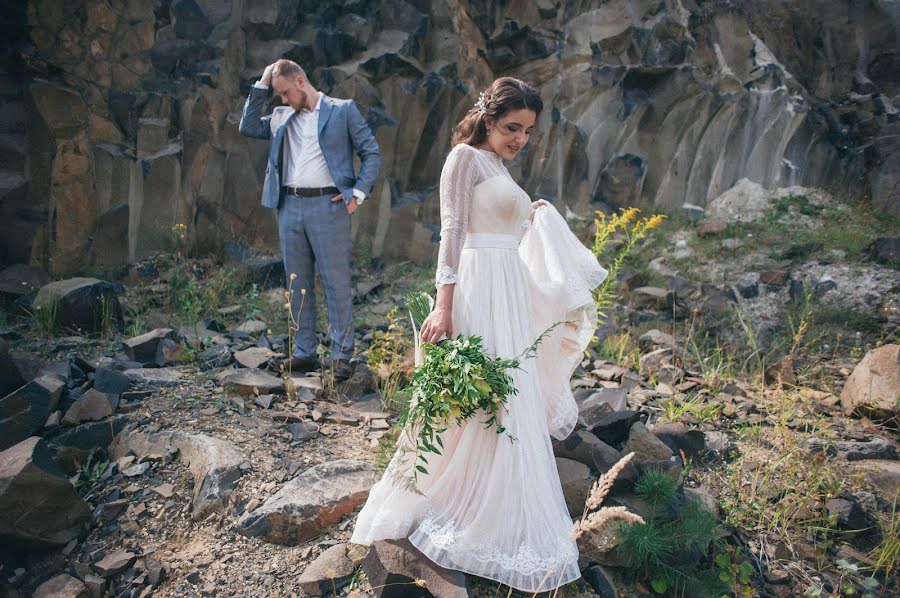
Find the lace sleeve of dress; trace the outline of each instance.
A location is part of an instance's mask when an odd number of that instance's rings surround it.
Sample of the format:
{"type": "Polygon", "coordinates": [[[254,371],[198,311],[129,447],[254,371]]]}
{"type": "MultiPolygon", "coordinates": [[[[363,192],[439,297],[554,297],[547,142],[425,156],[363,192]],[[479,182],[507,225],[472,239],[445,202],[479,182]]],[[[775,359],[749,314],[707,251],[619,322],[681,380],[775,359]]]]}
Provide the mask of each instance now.
{"type": "Polygon", "coordinates": [[[459,261],[465,238],[473,192],[477,175],[476,152],[467,147],[457,146],[450,153],[443,167],[440,182],[440,205],[441,221],[440,242],[436,275],[436,287],[456,283],[459,261]]]}

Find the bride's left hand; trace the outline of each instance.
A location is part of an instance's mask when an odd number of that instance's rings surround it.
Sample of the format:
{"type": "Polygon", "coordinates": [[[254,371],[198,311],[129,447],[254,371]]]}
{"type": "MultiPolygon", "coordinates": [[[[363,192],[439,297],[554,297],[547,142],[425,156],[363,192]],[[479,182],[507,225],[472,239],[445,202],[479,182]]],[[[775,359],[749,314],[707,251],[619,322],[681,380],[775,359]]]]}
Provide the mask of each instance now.
{"type": "Polygon", "coordinates": [[[543,199],[539,199],[531,203],[532,209],[528,219],[532,222],[537,209],[542,206],[546,206],[550,205],[543,199]]]}

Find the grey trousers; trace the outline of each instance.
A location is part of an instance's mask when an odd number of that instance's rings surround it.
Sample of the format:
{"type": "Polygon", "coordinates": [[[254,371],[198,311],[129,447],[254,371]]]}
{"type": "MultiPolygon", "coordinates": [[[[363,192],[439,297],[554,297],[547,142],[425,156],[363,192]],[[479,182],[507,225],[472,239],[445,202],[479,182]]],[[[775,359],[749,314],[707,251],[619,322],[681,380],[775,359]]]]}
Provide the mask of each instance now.
{"type": "Polygon", "coordinates": [[[317,355],[315,273],[317,269],[324,288],[329,320],[329,336],[332,342],[332,359],[351,359],[354,343],[354,328],[351,310],[352,298],[350,265],[351,247],[351,217],[342,201],[331,203],[331,196],[303,197],[288,195],[283,198],[278,214],[279,237],[288,285],[293,291],[291,308],[299,327],[294,339],[293,356],[303,358],[317,355]],[[296,274],[296,280],[290,281],[291,274],[296,274]]]}

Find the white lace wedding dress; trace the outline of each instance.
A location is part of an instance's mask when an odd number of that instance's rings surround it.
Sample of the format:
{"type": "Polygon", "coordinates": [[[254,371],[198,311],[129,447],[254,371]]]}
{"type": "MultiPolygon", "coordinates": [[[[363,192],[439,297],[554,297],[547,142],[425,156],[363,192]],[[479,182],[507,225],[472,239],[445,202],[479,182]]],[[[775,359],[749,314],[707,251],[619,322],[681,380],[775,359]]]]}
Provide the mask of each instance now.
{"type": "Polygon", "coordinates": [[[572,523],[563,497],[550,439],[566,437],[578,418],[568,381],[596,327],[596,312],[589,292],[607,276],[592,254],[576,239],[554,207],[541,207],[529,227],[530,198],[513,180],[497,154],[460,143],[450,152],[441,175],[440,193],[442,226],[436,284],[455,284],[452,319],[454,334],[479,335],[490,355],[515,358],[551,325],[565,320],[542,342],[537,356],[511,372],[518,394],[511,397],[501,421],[515,441],[474,419],[443,433],[443,456],[428,455],[428,475],[419,475],[416,494],[397,482],[397,475],[413,471],[409,453],[399,448],[381,481],[375,484],[358,518],[351,542],[367,545],[379,539],[408,538],[418,549],[440,566],[488,578],[527,592],[549,591],[579,577],[577,548],[570,536],[572,523]]]}

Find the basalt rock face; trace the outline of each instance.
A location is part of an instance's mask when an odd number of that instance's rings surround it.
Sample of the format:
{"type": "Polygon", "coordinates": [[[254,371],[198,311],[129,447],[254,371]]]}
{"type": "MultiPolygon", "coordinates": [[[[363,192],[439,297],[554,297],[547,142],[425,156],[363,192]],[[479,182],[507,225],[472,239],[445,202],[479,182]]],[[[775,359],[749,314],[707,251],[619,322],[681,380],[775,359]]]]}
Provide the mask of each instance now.
{"type": "Polygon", "coordinates": [[[31,0],[4,24],[11,33],[0,64],[0,234],[2,263],[33,261],[59,272],[90,267],[108,271],[172,243],[174,224],[184,224],[199,240],[233,238],[277,252],[274,213],[259,206],[267,143],[240,137],[238,123],[247,88],[276,57],[290,57],[305,66],[315,87],[333,96],[355,98],[377,137],[386,161],[370,203],[354,218],[354,236],[377,257],[424,260],[433,257],[439,224],[436,186],[453,126],[495,76],[510,73],[540,88],[546,107],[539,124],[542,133],[510,168],[528,191],[588,215],[594,208],[633,205],[664,210],[688,203],[703,206],[744,177],[768,188],[796,185],[827,187],[855,195],[867,194],[882,208],[898,213],[898,51],[900,2],[885,0],[862,3],[845,0],[698,2],[687,0],[452,0],[432,3],[419,0],[316,2],[309,0],[155,0],[83,0],[65,3],[31,0]]]}

